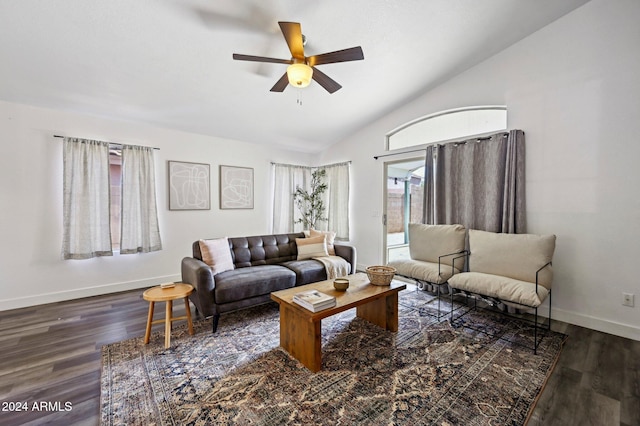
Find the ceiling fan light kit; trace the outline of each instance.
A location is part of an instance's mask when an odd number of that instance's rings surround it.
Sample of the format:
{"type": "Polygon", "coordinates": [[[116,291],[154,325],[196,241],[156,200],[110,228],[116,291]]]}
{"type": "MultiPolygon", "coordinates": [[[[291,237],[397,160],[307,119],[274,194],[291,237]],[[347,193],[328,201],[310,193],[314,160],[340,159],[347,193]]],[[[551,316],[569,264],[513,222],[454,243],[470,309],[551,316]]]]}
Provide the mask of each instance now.
{"type": "Polygon", "coordinates": [[[292,56],[289,60],[233,53],[233,60],[289,64],[286,72],[271,89],[272,92],[283,92],[288,84],[298,88],[307,87],[313,79],[331,94],[343,87],[315,67],[318,65],[359,60],[364,60],[363,50],[360,46],[307,57],[304,53],[305,39],[301,31],[301,24],[294,22],[278,22],[292,56]]]}
{"type": "Polygon", "coordinates": [[[302,88],[307,87],[310,83],[312,79],[313,73],[313,69],[309,66],[305,64],[301,63],[295,63],[287,66],[287,73],[289,84],[293,86],[298,88],[302,88]]]}

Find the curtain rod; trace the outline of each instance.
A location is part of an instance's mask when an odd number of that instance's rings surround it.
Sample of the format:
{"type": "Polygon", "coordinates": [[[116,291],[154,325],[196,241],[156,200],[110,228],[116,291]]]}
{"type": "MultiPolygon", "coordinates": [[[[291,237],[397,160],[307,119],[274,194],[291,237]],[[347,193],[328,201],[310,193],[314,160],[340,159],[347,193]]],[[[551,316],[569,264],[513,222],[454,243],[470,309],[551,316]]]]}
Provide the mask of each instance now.
{"type": "MultiPolygon", "coordinates": [[[[110,142],[105,141],[101,141],[101,142],[105,142],[109,144],[109,145],[113,145],[121,147],[125,145],[125,144],[110,142]]],[[[67,136],[57,135],[53,135],[54,138],[64,138],[67,136]]],[[[160,150],[160,148],[156,147],[150,147],[155,150],[160,150]]],[[[134,145],[129,145],[132,146],[136,146],[134,145]]],[[[139,144],[138,146],[140,146],[139,144]]]]}
{"type": "MultiPolygon", "coordinates": [[[[397,155],[401,155],[407,153],[411,153],[415,152],[424,151],[430,146],[444,145],[453,144],[463,144],[471,140],[481,141],[490,139],[495,135],[490,135],[492,136],[481,137],[464,140],[456,140],[443,143],[434,143],[428,144],[422,148],[393,153],[384,154],[372,157],[376,160],[379,158],[384,157],[397,155]]],[[[509,135],[509,132],[504,132],[503,137],[509,135]]]]}
{"type": "Polygon", "coordinates": [[[422,151],[425,151],[427,147],[425,147],[423,148],[405,151],[401,152],[384,154],[372,157],[375,159],[373,160],[376,160],[382,157],[392,156],[397,155],[401,155],[406,153],[410,153],[422,151]]]}
{"type": "Polygon", "coordinates": [[[327,167],[344,165],[349,164],[353,163],[352,162],[351,160],[343,162],[330,164],[318,166],[309,166],[290,164],[271,162],[271,165],[285,166],[289,167],[306,168],[310,168],[308,169],[327,167]]]}

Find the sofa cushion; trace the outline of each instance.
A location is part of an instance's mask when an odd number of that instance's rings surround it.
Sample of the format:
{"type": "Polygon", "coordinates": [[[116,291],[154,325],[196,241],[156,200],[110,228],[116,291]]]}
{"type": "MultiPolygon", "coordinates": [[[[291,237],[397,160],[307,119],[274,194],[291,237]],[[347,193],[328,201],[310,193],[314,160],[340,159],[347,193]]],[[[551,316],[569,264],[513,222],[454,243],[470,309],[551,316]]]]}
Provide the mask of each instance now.
{"type": "MultiPolygon", "coordinates": [[[[536,271],[552,260],[555,248],[556,235],[512,234],[495,233],[476,230],[469,230],[469,245],[471,254],[469,260],[469,271],[502,276],[531,283],[536,283],[536,271]]],[[[550,265],[539,272],[539,284],[549,289],[551,288],[553,273],[550,265]]]]}
{"type": "Polygon", "coordinates": [[[537,292],[535,283],[513,279],[508,277],[477,272],[466,272],[455,275],[449,279],[449,285],[453,288],[491,297],[521,305],[532,307],[537,307],[545,300],[549,293],[547,289],[540,285],[537,292]]]}
{"type": "Polygon", "coordinates": [[[234,269],[231,253],[227,237],[223,238],[204,240],[199,240],[200,249],[202,256],[202,261],[210,266],[214,275],[226,271],[234,269]]]}
{"type": "Polygon", "coordinates": [[[328,256],[326,245],[326,237],[323,235],[321,236],[305,238],[296,238],[297,252],[298,250],[297,260],[301,260],[310,259],[314,257],[328,256]]]}
{"type": "MultiPolygon", "coordinates": [[[[443,255],[462,251],[465,247],[465,238],[466,234],[464,226],[458,224],[452,225],[429,225],[414,223],[409,223],[410,255],[411,259],[434,263],[438,264],[438,258],[443,255]]],[[[449,256],[441,258],[441,263],[451,266],[455,256],[449,256]]]]}
{"type": "Polygon", "coordinates": [[[296,281],[296,274],[292,271],[285,267],[277,265],[262,265],[258,266],[239,268],[216,275],[214,292],[215,302],[219,304],[234,302],[240,300],[271,293],[272,292],[293,287],[296,281]]]}
{"type": "Polygon", "coordinates": [[[296,234],[282,234],[233,238],[229,238],[232,255],[236,268],[253,266],[271,264],[278,264],[282,262],[296,259],[297,255],[295,240],[303,235],[301,232],[296,234]]]}
{"type": "Polygon", "coordinates": [[[323,264],[317,260],[309,259],[307,260],[291,261],[280,264],[290,269],[296,274],[296,285],[302,285],[314,282],[322,281],[327,279],[326,270],[323,264]]]}
{"type": "MultiPolygon", "coordinates": [[[[448,265],[442,265],[440,275],[438,272],[438,263],[427,262],[409,259],[391,261],[388,265],[396,268],[397,274],[415,279],[437,284],[443,284],[452,276],[452,267],[448,265]]],[[[462,266],[465,262],[461,259],[458,259],[455,265],[462,266]]],[[[453,271],[456,274],[460,272],[459,268],[454,268],[453,271]]]]}

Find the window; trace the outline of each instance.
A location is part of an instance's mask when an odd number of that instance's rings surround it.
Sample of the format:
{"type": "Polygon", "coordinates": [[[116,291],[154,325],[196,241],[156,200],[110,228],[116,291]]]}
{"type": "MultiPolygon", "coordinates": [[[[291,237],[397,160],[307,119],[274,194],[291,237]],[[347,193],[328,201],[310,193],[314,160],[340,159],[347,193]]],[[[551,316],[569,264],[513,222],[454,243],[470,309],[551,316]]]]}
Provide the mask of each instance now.
{"type": "Polygon", "coordinates": [[[121,149],[111,146],[109,152],[110,189],[110,226],[112,245],[113,251],[119,251],[120,247],[120,235],[121,213],[121,196],[122,174],[122,153],[121,149]]]}
{"type": "Polygon", "coordinates": [[[462,138],[505,130],[507,126],[507,111],[505,106],[476,106],[444,111],[429,115],[407,123],[388,133],[386,137],[386,150],[393,150],[462,138]]]}
{"type": "Polygon", "coordinates": [[[127,145],[115,150],[106,142],[64,137],[63,148],[63,239],[62,255],[64,259],[87,259],[100,256],[111,256],[115,245],[121,254],[144,253],[162,249],[156,206],[153,148],[127,145]]]}

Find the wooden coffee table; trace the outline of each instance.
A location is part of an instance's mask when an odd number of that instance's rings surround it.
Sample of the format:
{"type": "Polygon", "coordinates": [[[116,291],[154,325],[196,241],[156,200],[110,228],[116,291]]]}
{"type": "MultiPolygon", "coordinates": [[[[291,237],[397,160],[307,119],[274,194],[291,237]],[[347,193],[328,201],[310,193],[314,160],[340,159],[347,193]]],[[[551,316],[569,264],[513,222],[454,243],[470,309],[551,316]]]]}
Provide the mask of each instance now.
{"type": "Polygon", "coordinates": [[[280,345],[310,370],[317,373],[321,368],[321,320],[328,317],[355,307],[357,316],[381,327],[394,332],[398,331],[398,292],[406,288],[406,284],[393,280],[390,286],[379,286],[371,284],[364,272],[348,276],[350,285],[347,291],[338,291],[333,288],[333,280],[323,281],[271,293],[271,299],[279,303],[280,317],[280,345]],[[319,291],[336,297],[336,306],[314,313],[293,302],[293,294],[312,289],[319,291]]]}

